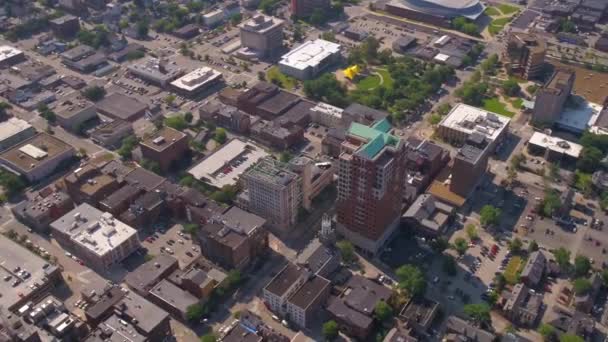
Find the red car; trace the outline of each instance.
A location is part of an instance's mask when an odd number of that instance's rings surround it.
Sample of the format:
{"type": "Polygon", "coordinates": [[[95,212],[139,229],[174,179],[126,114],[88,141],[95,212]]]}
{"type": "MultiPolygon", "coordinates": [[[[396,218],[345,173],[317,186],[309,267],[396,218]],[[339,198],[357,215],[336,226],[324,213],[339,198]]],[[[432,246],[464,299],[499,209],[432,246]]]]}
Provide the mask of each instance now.
{"type": "Polygon", "coordinates": [[[494,244],[491,249],[491,253],[494,254],[496,254],[497,253],[499,249],[497,245],[495,244],[494,244]]]}

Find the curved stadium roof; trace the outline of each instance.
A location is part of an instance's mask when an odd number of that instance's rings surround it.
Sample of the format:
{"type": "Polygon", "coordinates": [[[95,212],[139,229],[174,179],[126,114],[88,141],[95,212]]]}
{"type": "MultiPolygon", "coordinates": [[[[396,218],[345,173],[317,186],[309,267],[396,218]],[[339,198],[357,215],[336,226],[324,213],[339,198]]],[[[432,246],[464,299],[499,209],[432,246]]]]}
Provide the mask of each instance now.
{"type": "Polygon", "coordinates": [[[462,16],[473,20],[479,17],[484,12],[484,6],[477,0],[397,0],[396,2],[409,9],[436,16],[451,18],[462,16]]]}

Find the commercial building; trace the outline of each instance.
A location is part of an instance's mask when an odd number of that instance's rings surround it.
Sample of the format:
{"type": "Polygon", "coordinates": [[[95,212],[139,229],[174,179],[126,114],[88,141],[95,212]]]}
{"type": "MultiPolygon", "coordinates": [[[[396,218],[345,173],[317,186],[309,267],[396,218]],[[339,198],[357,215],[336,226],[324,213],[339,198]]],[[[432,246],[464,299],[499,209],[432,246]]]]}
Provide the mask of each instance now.
{"type": "Polygon", "coordinates": [[[248,141],[244,141],[236,138],[231,140],[216,151],[205,158],[198,164],[192,168],[187,172],[198,180],[204,181],[215,187],[220,188],[226,185],[235,185],[241,174],[263,157],[268,156],[268,153],[258,146],[248,141]]]}
{"type": "Polygon", "coordinates": [[[366,106],[360,104],[355,102],[346,107],[342,113],[343,121],[345,125],[344,127],[348,127],[352,122],[356,122],[364,125],[369,126],[379,121],[386,119],[389,115],[389,113],[366,106]]]}
{"type": "Polygon", "coordinates": [[[475,323],[467,321],[457,316],[449,316],[445,322],[443,334],[444,338],[443,341],[448,342],[466,341],[489,342],[495,341],[497,337],[493,334],[479,327],[475,323]]]}
{"type": "Polygon", "coordinates": [[[566,102],[572,91],[575,79],[575,74],[572,70],[557,69],[543,87],[537,91],[532,117],[533,121],[540,124],[547,124],[551,125],[558,120],[566,102]]]}
{"type": "Polygon", "coordinates": [[[35,135],[36,131],[34,127],[26,121],[20,119],[18,118],[12,117],[5,121],[0,124],[0,151],[3,151],[10,147],[15,145],[35,135]]]}
{"type": "Polygon", "coordinates": [[[249,131],[251,120],[250,116],[242,111],[233,106],[220,103],[209,103],[199,108],[199,115],[201,119],[209,120],[213,122],[218,126],[223,127],[231,131],[243,134],[249,131]]]}
{"type": "Polygon", "coordinates": [[[181,77],[170,83],[173,90],[179,94],[184,96],[195,97],[200,95],[214,87],[219,86],[222,82],[222,73],[206,66],[197,69],[181,77]]]}
{"type": "Polygon", "coordinates": [[[553,137],[540,132],[534,132],[534,133],[528,142],[527,148],[529,153],[533,155],[540,155],[549,162],[562,162],[568,164],[575,164],[578,159],[579,158],[583,148],[581,145],[557,137],[553,137]]]}
{"type": "Polygon", "coordinates": [[[211,218],[201,227],[198,236],[201,246],[202,253],[210,260],[226,269],[242,269],[246,267],[258,256],[266,251],[268,244],[268,239],[267,232],[264,226],[266,222],[263,218],[245,211],[237,207],[232,207],[224,213],[211,218]]]}
{"type": "Polygon", "coordinates": [[[248,210],[265,218],[270,226],[278,229],[282,231],[287,231],[296,224],[298,212],[302,201],[302,185],[301,178],[295,173],[290,171],[286,165],[270,157],[265,157],[252,167],[242,176],[249,196],[248,210]]]}
{"type": "Polygon", "coordinates": [[[40,133],[26,140],[25,140],[0,154],[0,165],[11,172],[22,175],[29,181],[34,182],[42,179],[52,174],[59,166],[75,157],[76,152],[74,147],[53,136],[44,133],[40,133]]]}
{"type": "Polygon", "coordinates": [[[326,245],[317,238],[315,238],[298,254],[294,264],[309,269],[312,274],[318,275],[327,279],[331,277],[340,266],[340,257],[338,252],[331,246],[326,245]]]}
{"type": "Polygon", "coordinates": [[[377,2],[373,5],[385,10],[391,14],[444,27],[449,27],[451,20],[457,17],[463,17],[475,21],[483,14],[486,7],[477,0],[470,1],[462,0],[453,1],[447,0],[436,1],[424,0],[393,0],[385,3],[377,2]]]}
{"type": "Polygon", "coordinates": [[[257,107],[262,103],[275,96],[280,92],[280,88],[273,84],[265,82],[258,82],[252,87],[244,92],[240,93],[236,98],[237,106],[240,110],[252,115],[257,115],[257,107]]]}
{"type": "Polygon", "coordinates": [[[291,15],[300,18],[306,18],[312,15],[315,10],[325,12],[329,10],[331,5],[330,0],[292,0],[290,5],[290,9],[291,15]]]}
{"type": "Polygon", "coordinates": [[[67,130],[78,133],[84,123],[97,117],[97,112],[94,104],[86,99],[79,92],[75,91],[62,98],[55,106],[54,111],[56,115],[57,123],[67,130]]]}
{"type": "Polygon", "coordinates": [[[450,156],[449,151],[429,140],[422,140],[412,137],[407,138],[406,142],[408,151],[407,156],[407,161],[405,187],[405,199],[406,205],[411,204],[417,197],[425,191],[431,182],[450,161],[450,156]]]}
{"type": "Polygon", "coordinates": [[[520,276],[522,282],[530,287],[535,287],[539,285],[544,276],[547,264],[547,260],[544,254],[540,251],[536,251],[531,253],[525,266],[520,276]]]}
{"type": "Polygon", "coordinates": [[[440,304],[425,297],[411,299],[407,302],[399,314],[399,318],[403,319],[406,322],[408,327],[412,328],[415,332],[421,336],[427,336],[429,330],[433,321],[439,312],[440,310],[440,304]]]}
{"type": "Polygon", "coordinates": [[[520,283],[515,285],[512,290],[509,297],[503,307],[503,311],[505,312],[505,316],[515,323],[524,326],[530,327],[535,326],[541,314],[543,305],[543,295],[536,293],[525,285],[520,283]]]}
{"type": "Polygon", "coordinates": [[[251,19],[239,24],[241,44],[247,50],[238,52],[245,56],[250,56],[254,58],[261,58],[276,55],[281,49],[283,45],[283,27],[284,21],[280,19],[258,13],[254,15],[251,19]]]}
{"type": "Polygon", "coordinates": [[[380,301],[387,302],[393,293],[391,289],[359,275],[353,275],[344,286],[343,289],[339,295],[330,297],[326,308],[331,318],[337,322],[340,329],[348,335],[355,337],[361,340],[367,340],[373,327],[374,321],[374,309],[380,301]]]}
{"type": "Polygon", "coordinates": [[[113,93],[108,95],[100,101],[96,103],[97,111],[102,114],[110,117],[114,119],[118,119],[130,122],[133,122],[144,116],[144,115],[148,109],[148,106],[131,97],[118,93],[113,93]]]}
{"type": "Polygon", "coordinates": [[[25,60],[25,54],[20,50],[13,47],[4,45],[5,46],[0,46],[0,68],[6,68],[13,65],[21,62],[25,60]]]}
{"type": "Polygon", "coordinates": [[[142,158],[154,161],[158,163],[162,171],[166,172],[173,166],[182,159],[189,150],[188,140],[188,136],[184,133],[169,127],[163,127],[158,131],[144,139],[139,143],[141,150],[142,158]]]}
{"type": "Polygon", "coordinates": [[[327,68],[340,60],[341,56],[341,45],[321,39],[308,41],[297,47],[281,57],[279,64],[280,71],[285,74],[301,80],[306,80],[314,78],[327,68]]]}
{"type": "Polygon", "coordinates": [[[391,128],[389,121],[383,120],[370,127],[357,123],[352,123],[341,146],[342,150],[339,159],[337,213],[337,231],[353,242],[355,246],[368,253],[375,254],[391,235],[398,226],[403,202],[403,182],[405,175],[406,153],[405,143],[395,136],[388,133],[391,128]]]}
{"type": "Polygon", "coordinates": [[[504,53],[505,61],[505,67],[513,74],[517,75],[522,78],[528,80],[538,78],[543,70],[546,52],[547,48],[546,41],[542,38],[536,35],[522,32],[513,32],[509,35],[504,53]]]}
{"type": "Polygon", "coordinates": [[[430,194],[420,194],[417,198],[402,216],[402,223],[408,228],[421,235],[432,238],[435,238],[442,235],[451,222],[455,211],[455,208],[447,204],[438,201],[435,197],[430,194]]]}
{"type": "Polygon", "coordinates": [[[175,316],[180,319],[186,321],[187,319],[187,315],[188,307],[199,303],[199,300],[187,291],[183,290],[167,280],[163,279],[152,288],[149,293],[149,298],[151,301],[175,316]]]}
{"type": "Polygon", "coordinates": [[[0,276],[3,280],[0,283],[0,293],[2,293],[2,297],[0,297],[0,306],[9,311],[15,311],[30,301],[42,298],[50,291],[61,278],[61,273],[58,267],[49,264],[44,260],[5,236],[1,234],[0,239],[0,276]]]}
{"type": "Polygon", "coordinates": [[[116,219],[110,213],[105,213],[87,204],[83,203],[50,225],[54,236],[58,241],[75,255],[84,261],[86,265],[97,270],[106,270],[123,260],[140,247],[138,235],[136,230],[116,219]]]}
{"type": "Polygon", "coordinates": [[[335,172],[337,167],[329,158],[314,160],[306,156],[300,156],[291,159],[288,163],[288,168],[300,176],[302,185],[301,191],[302,193],[302,198],[301,205],[307,210],[311,210],[313,200],[328,186],[334,181],[335,172]]]}
{"type": "Polygon", "coordinates": [[[64,177],[64,183],[67,192],[76,203],[86,202],[96,207],[100,201],[108,196],[120,187],[119,183],[114,176],[102,173],[95,165],[90,164],[86,164],[76,169],[64,177]]]}
{"type": "Polygon", "coordinates": [[[167,279],[176,285],[200,299],[205,301],[209,299],[216,288],[226,285],[227,274],[213,267],[207,269],[203,269],[198,267],[194,267],[185,271],[177,270],[167,279]]]}
{"type": "Polygon", "coordinates": [[[139,78],[145,81],[164,88],[170,83],[179,77],[184,74],[184,70],[169,63],[165,60],[161,58],[148,58],[143,61],[128,66],[127,68],[130,73],[139,78]]]}
{"type": "Polygon", "coordinates": [[[31,228],[39,232],[46,232],[50,223],[59,218],[74,208],[72,200],[66,193],[49,188],[41,189],[32,199],[23,201],[13,207],[11,210],[16,218],[31,228]]]}
{"type": "Polygon", "coordinates": [[[220,9],[217,9],[204,14],[203,15],[203,22],[206,26],[210,27],[214,27],[221,23],[225,18],[224,12],[220,9]]]}
{"type": "Polygon", "coordinates": [[[160,176],[155,173],[141,167],[138,167],[133,170],[124,176],[124,180],[129,184],[137,188],[142,189],[147,192],[151,192],[157,190],[166,180],[164,177],[160,176]]]}
{"type": "Polygon", "coordinates": [[[178,269],[178,260],[166,254],[160,254],[127,274],[125,278],[125,283],[134,291],[140,295],[146,297],[148,293],[159,281],[168,277],[173,272],[178,269]]]}
{"type": "Polygon", "coordinates": [[[342,126],[342,117],[343,109],[321,102],[318,103],[318,104],[310,109],[311,116],[311,120],[316,123],[330,128],[338,127],[342,126]]]}
{"type": "Polygon", "coordinates": [[[123,139],[134,134],[132,123],[118,119],[101,125],[94,130],[90,135],[91,140],[96,143],[105,147],[113,149],[121,146],[123,139]]]}
{"type": "Polygon", "coordinates": [[[80,28],[80,23],[78,17],[71,15],[67,14],[55,19],[49,21],[51,29],[56,37],[69,38],[75,36],[79,32],[80,28]]]}

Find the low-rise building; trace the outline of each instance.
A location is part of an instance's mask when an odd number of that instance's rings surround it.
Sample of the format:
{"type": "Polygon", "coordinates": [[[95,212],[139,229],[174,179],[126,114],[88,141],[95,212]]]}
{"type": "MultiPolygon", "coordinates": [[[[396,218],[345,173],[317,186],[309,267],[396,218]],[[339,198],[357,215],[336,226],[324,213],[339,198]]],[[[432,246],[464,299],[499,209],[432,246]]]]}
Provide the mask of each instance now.
{"type": "Polygon", "coordinates": [[[140,196],[146,191],[133,185],[129,184],[126,184],[120,188],[109,195],[99,202],[99,208],[116,216],[117,216],[129,209],[130,205],[140,196]]]}
{"type": "Polygon", "coordinates": [[[166,172],[179,161],[180,161],[189,150],[188,140],[188,136],[184,133],[169,127],[163,127],[163,128],[139,142],[143,159],[148,159],[158,163],[162,171],[166,172]]]}
{"type": "Polygon", "coordinates": [[[329,295],[331,288],[330,281],[320,276],[311,276],[302,284],[300,288],[289,297],[286,302],[286,312],[285,316],[293,323],[300,328],[305,328],[310,327],[311,322],[313,322],[315,317],[318,317],[319,312],[324,304],[329,295]]]}
{"type": "Polygon", "coordinates": [[[54,19],[49,22],[51,29],[56,37],[69,38],[74,36],[80,29],[80,23],[78,17],[71,15],[67,14],[55,19],[54,19]]]}
{"type": "Polygon", "coordinates": [[[76,203],[81,203],[85,202],[95,206],[102,200],[118,189],[120,185],[116,178],[111,175],[102,173],[97,166],[90,164],[86,164],[76,169],[64,177],[64,182],[67,192],[76,203]]]}
{"type": "Polygon", "coordinates": [[[278,94],[281,90],[275,85],[270,83],[264,82],[257,82],[254,86],[243,92],[237,95],[236,100],[238,108],[243,111],[251,115],[257,115],[257,107],[262,103],[272,97],[278,94]]]}
{"type": "Polygon", "coordinates": [[[248,133],[250,127],[251,119],[249,115],[233,106],[220,103],[210,103],[200,107],[199,112],[201,119],[209,120],[215,123],[216,125],[241,134],[248,133]]]}
{"type": "Polygon", "coordinates": [[[201,67],[177,79],[170,83],[172,89],[179,94],[190,97],[195,97],[199,96],[213,88],[219,86],[223,81],[222,73],[209,67],[201,67]]]}
{"type": "Polygon", "coordinates": [[[120,93],[113,93],[108,95],[103,99],[96,103],[97,111],[102,114],[112,118],[132,122],[144,116],[144,115],[148,109],[148,106],[131,97],[129,97],[120,93]]]}
{"type": "Polygon", "coordinates": [[[82,126],[86,121],[91,120],[97,117],[97,112],[94,104],[83,97],[80,93],[75,91],[64,97],[55,105],[54,110],[57,119],[57,123],[67,130],[77,133],[81,133],[82,126]]]}
{"type": "Polygon", "coordinates": [[[483,329],[468,321],[456,316],[449,316],[444,327],[443,341],[450,342],[470,341],[483,342],[491,342],[495,341],[497,336],[483,329]]]}
{"type": "Polygon", "coordinates": [[[120,147],[123,139],[134,134],[132,123],[118,119],[101,125],[94,130],[90,133],[90,137],[94,142],[107,148],[111,148],[112,149],[120,147]]]}
{"type": "Polygon", "coordinates": [[[174,272],[168,280],[200,299],[205,301],[209,299],[215,289],[224,285],[228,275],[216,268],[211,268],[206,270],[196,267],[190,269],[183,272],[179,271],[174,272]]]}
{"type": "Polygon", "coordinates": [[[50,223],[56,220],[74,208],[71,198],[65,193],[61,191],[57,191],[49,187],[40,191],[31,199],[23,201],[12,208],[11,210],[16,218],[24,223],[29,227],[39,232],[47,232],[50,223]]]}
{"type": "Polygon", "coordinates": [[[159,58],[148,58],[143,61],[128,66],[127,68],[130,73],[143,80],[163,88],[167,86],[173,81],[184,74],[184,70],[169,63],[165,59],[159,58]]]}
{"type": "Polygon", "coordinates": [[[455,208],[438,200],[431,194],[423,194],[417,197],[417,198],[402,216],[402,223],[419,234],[428,237],[434,238],[442,235],[449,225],[452,220],[455,208]]]}
{"type": "Polygon", "coordinates": [[[34,182],[42,179],[52,174],[58,168],[75,157],[76,153],[74,147],[53,136],[44,133],[40,133],[30,138],[25,140],[0,154],[0,165],[11,172],[24,176],[29,181],[34,182]]]}
{"type": "Polygon", "coordinates": [[[315,77],[324,70],[330,66],[338,62],[341,57],[341,45],[320,39],[312,41],[308,41],[292,50],[286,54],[282,56],[279,65],[280,70],[285,74],[301,80],[307,80],[315,77]]]}
{"type": "Polygon", "coordinates": [[[534,251],[536,252],[531,253],[525,266],[520,276],[521,281],[525,284],[530,287],[535,287],[539,285],[543,278],[547,264],[547,260],[543,253],[539,251],[534,251]]]}
{"type": "Polygon", "coordinates": [[[314,274],[329,279],[332,274],[339,268],[341,259],[337,250],[330,246],[325,245],[317,238],[315,238],[298,254],[295,263],[296,265],[307,268],[314,274]]]}
{"type": "Polygon", "coordinates": [[[178,269],[178,260],[166,254],[160,254],[127,274],[125,278],[125,282],[132,290],[145,297],[148,293],[160,280],[164,279],[173,272],[178,269]]]}
{"type": "Polygon", "coordinates": [[[120,262],[140,247],[138,235],[136,230],[116,219],[111,214],[102,212],[86,203],[83,203],[50,225],[54,236],[58,241],[75,255],[84,261],[86,265],[97,270],[105,270],[120,262]]]}
{"type": "Polygon", "coordinates": [[[330,128],[339,127],[343,125],[342,117],[343,109],[338,107],[337,107],[321,102],[314,107],[310,109],[312,121],[316,123],[330,128]]]}
{"type": "Polygon", "coordinates": [[[528,142],[527,148],[529,153],[535,155],[540,155],[548,161],[558,163],[562,162],[563,163],[572,165],[576,163],[581,154],[583,148],[580,144],[574,143],[558,137],[554,137],[540,132],[534,132],[534,133],[528,142]]]}
{"type": "Polygon", "coordinates": [[[13,47],[4,45],[5,46],[0,46],[0,68],[6,68],[13,65],[21,62],[25,60],[25,54],[20,50],[13,47]]]}
{"type": "Polygon", "coordinates": [[[405,200],[406,204],[410,204],[428,187],[431,182],[450,161],[450,155],[449,151],[429,140],[420,140],[414,137],[410,137],[406,140],[407,144],[405,194],[405,200]]]}
{"type": "Polygon", "coordinates": [[[149,292],[149,297],[151,301],[180,319],[186,321],[187,319],[187,315],[188,307],[199,303],[199,300],[187,291],[183,290],[167,280],[163,279],[152,288],[149,292]]]}
{"type": "Polygon", "coordinates": [[[298,266],[289,262],[263,289],[263,299],[265,303],[271,311],[282,316],[286,316],[287,305],[287,301],[307,280],[311,274],[306,268],[298,266]]]}
{"type": "Polygon", "coordinates": [[[0,123],[0,151],[3,151],[35,135],[36,131],[34,127],[26,121],[15,117],[11,117],[6,121],[0,123]]]}
{"type": "Polygon", "coordinates": [[[520,283],[515,285],[510,295],[503,307],[503,310],[508,318],[514,323],[524,326],[535,326],[541,314],[543,306],[543,296],[536,293],[523,284],[520,283]]]}
{"type": "Polygon", "coordinates": [[[409,300],[405,305],[399,314],[400,318],[408,324],[406,325],[416,332],[419,336],[428,336],[428,332],[433,321],[441,309],[439,303],[424,297],[419,298],[414,298],[409,300]]]}

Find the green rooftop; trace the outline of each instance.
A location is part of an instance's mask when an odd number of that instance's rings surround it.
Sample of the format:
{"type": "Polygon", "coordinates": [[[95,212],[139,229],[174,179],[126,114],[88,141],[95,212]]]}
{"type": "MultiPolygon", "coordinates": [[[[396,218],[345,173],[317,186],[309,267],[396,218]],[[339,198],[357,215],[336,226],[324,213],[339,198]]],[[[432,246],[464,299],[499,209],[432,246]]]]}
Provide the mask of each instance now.
{"type": "Polygon", "coordinates": [[[370,127],[357,123],[352,123],[348,131],[349,135],[356,136],[368,141],[356,153],[360,153],[369,158],[374,158],[384,147],[388,145],[396,147],[399,141],[399,138],[387,133],[391,128],[391,124],[385,118],[370,127]]]}

